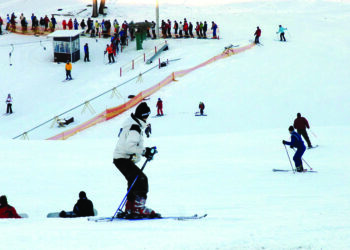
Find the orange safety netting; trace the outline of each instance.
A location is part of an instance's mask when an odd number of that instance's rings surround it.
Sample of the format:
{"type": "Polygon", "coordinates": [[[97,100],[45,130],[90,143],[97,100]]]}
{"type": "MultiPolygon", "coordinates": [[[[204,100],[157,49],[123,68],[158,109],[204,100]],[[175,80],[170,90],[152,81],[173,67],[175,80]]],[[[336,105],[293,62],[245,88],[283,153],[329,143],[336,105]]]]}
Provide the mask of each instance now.
{"type": "Polygon", "coordinates": [[[91,119],[87,121],[76,127],[61,133],[55,136],[48,138],[48,140],[64,140],[88,128],[97,124],[111,119],[119,115],[140,103],[145,98],[150,96],[159,90],[163,87],[174,81],[176,77],[180,77],[185,75],[197,69],[205,66],[211,63],[216,61],[227,57],[247,50],[255,46],[253,42],[252,44],[237,48],[231,48],[226,50],[222,53],[194,67],[184,70],[178,71],[173,73],[157,84],[141,92],[133,98],[127,102],[116,107],[108,109],[91,119]]]}

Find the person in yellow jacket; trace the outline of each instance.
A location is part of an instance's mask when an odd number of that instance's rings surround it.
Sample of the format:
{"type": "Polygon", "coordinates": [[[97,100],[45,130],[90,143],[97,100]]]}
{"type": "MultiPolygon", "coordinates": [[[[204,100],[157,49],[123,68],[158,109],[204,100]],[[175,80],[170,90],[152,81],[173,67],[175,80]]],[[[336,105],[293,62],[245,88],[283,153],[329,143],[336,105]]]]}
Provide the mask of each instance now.
{"type": "Polygon", "coordinates": [[[66,72],[66,80],[72,80],[71,72],[72,68],[72,65],[69,60],[68,60],[65,66],[66,72]]]}

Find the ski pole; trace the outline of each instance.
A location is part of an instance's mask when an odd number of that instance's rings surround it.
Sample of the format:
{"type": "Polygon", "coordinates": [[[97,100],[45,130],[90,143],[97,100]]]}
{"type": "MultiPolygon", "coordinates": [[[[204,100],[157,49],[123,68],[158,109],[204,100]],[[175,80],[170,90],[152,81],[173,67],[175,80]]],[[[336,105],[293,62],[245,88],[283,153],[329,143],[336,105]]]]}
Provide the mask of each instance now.
{"type": "Polygon", "coordinates": [[[290,163],[293,173],[295,174],[295,171],[292,165],[292,163],[290,159],[290,158],[286,145],[284,144],[285,149],[290,163]]]}
{"type": "MultiPolygon", "coordinates": [[[[311,169],[309,170],[313,170],[311,166],[303,159],[305,158],[302,158],[302,161],[311,169]]],[[[294,147],[293,150],[295,151],[294,147]]]]}
{"type": "Polygon", "coordinates": [[[316,134],[311,130],[310,131],[315,138],[317,138],[316,134]]]}
{"type": "MultiPolygon", "coordinates": [[[[114,219],[119,211],[123,211],[122,210],[126,202],[128,194],[129,194],[133,186],[137,180],[139,176],[138,174],[135,179],[131,185],[123,199],[115,213],[111,219],[111,221],[114,219]]],[[[143,168],[144,169],[146,165],[150,160],[147,158],[143,165],[141,169],[141,172],[143,172],[143,168]]],[[[154,148],[151,148],[153,155],[157,153],[156,147],[152,147],[154,148]]]]}

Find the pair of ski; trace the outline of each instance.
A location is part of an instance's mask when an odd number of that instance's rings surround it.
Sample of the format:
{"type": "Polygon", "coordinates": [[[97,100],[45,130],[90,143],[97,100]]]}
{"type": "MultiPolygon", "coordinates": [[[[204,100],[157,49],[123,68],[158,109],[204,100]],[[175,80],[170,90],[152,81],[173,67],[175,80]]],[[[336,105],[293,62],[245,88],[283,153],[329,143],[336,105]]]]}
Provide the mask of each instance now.
{"type": "Polygon", "coordinates": [[[168,219],[185,221],[186,220],[196,220],[204,218],[208,215],[206,214],[200,216],[196,214],[195,215],[189,216],[169,216],[165,217],[149,218],[126,218],[110,217],[106,217],[92,218],[94,217],[88,218],[88,221],[100,222],[104,222],[123,221],[131,221],[150,220],[163,220],[168,219]]]}
{"type": "MultiPolygon", "coordinates": [[[[294,170],[280,169],[272,169],[273,172],[291,172],[294,170]]],[[[317,173],[317,171],[311,170],[307,170],[303,172],[300,173],[317,173]]]]}

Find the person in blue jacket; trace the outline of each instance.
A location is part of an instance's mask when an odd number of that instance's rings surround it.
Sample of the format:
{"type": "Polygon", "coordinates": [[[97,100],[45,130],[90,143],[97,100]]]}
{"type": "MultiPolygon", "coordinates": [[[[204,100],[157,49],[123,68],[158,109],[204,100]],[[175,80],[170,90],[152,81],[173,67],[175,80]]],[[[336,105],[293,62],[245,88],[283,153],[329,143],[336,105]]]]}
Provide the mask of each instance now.
{"type": "Polygon", "coordinates": [[[89,57],[89,49],[88,44],[87,42],[84,46],[84,54],[85,54],[84,58],[84,62],[90,62],[89,57]]]}
{"type": "Polygon", "coordinates": [[[280,41],[286,41],[286,39],[284,35],[285,35],[284,31],[288,29],[287,28],[283,28],[280,24],[279,26],[279,29],[277,33],[276,31],[276,34],[280,33],[280,41]]]}
{"type": "Polygon", "coordinates": [[[290,145],[291,149],[292,148],[296,147],[297,149],[293,157],[293,161],[295,162],[295,165],[297,172],[304,172],[303,166],[302,163],[302,157],[306,149],[306,148],[302,139],[300,135],[296,132],[295,131],[293,126],[289,126],[289,131],[291,135],[291,142],[289,142],[284,140],[281,142],[285,145],[290,145]]]}

